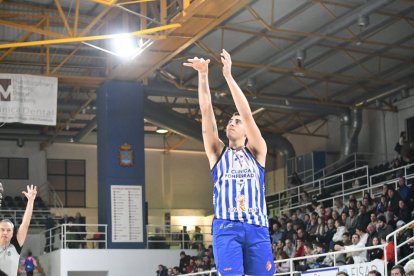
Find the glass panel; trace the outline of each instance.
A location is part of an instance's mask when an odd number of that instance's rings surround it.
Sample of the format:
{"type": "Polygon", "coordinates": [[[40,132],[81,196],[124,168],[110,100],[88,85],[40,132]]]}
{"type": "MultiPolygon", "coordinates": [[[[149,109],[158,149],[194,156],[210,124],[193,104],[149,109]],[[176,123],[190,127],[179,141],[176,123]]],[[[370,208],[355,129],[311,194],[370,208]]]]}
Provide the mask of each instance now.
{"type": "Polygon", "coordinates": [[[61,191],[57,191],[59,192],[56,192],[57,196],[59,197],[62,202],[63,206],[66,206],[66,203],[65,192],[61,191]]]}
{"type": "Polygon", "coordinates": [[[48,159],[47,162],[47,170],[48,174],[65,174],[65,160],[52,159],[48,159]]]}
{"type": "Polygon", "coordinates": [[[85,175],[85,161],[83,160],[67,160],[67,174],[70,175],[85,175]]]}
{"type": "Polygon", "coordinates": [[[8,177],[8,158],[0,158],[0,178],[3,179],[7,179],[8,177]]]}
{"type": "Polygon", "coordinates": [[[65,190],[65,176],[61,176],[49,175],[48,178],[48,180],[52,186],[55,190],[65,190]]]}
{"type": "Polygon", "coordinates": [[[67,203],[66,207],[85,207],[85,193],[83,192],[68,192],[67,195],[67,203]]]}
{"type": "Polygon", "coordinates": [[[68,176],[67,179],[67,190],[84,190],[85,188],[85,177],[83,176],[68,176]]]}
{"type": "Polygon", "coordinates": [[[14,159],[12,157],[9,161],[9,178],[12,179],[28,179],[28,159],[24,158],[18,158],[14,159]]]}

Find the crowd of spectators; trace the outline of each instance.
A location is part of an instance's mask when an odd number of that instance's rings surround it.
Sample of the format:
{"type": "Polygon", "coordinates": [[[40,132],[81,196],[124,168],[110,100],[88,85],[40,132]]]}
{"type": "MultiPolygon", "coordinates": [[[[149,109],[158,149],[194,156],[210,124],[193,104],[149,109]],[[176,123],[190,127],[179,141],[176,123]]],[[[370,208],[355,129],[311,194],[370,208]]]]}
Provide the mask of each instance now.
{"type": "MultiPolygon", "coordinates": [[[[393,239],[385,240],[388,234],[410,222],[414,219],[414,185],[408,186],[404,177],[399,177],[397,190],[393,184],[383,184],[381,195],[377,198],[372,198],[369,193],[364,193],[363,198],[358,199],[351,195],[345,202],[340,198],[335,199],[333,206],[326,206],[310,199],[306,192],[301,194],[301,203],[309,203],[306,207],[288,211],[275,218],[270,219],[270,235],[274,260],[286,260],[290,258],[316,255],[334,251],[339,251],[353,249],[361,249],[361,251],[332,255],[309,258],[294,262],[294,267],[296,271],[334,266],[334,257],[336,265],[342,265],[372,261],[376,259],[387,260],[389,270],[394,266],[394,243],[393,239]],[[384,250],[379,248],[366,251],[365,247],[387,243],[384,257],[384,250]]],[[[186,255],[184,251],[181,252],[179,266],[168,268],[160,264],[157,275],[163,276],[178,275],[213,270],[215,265],[212,246],[205,248],[200,241],[197,252],[197,256],[186,255]]],[[[399,244],[413,237],[414,225],[397,232],[397,243],[399,244]]],[[[400,256],[406,256],[413,252],[414,242],[410,241],[399,249],[400,256]]],[[[290,271],[290,265],[289,261],[277,263],[276,272],[281,273],[290,271]]]]}
{"type": "MultiPolygon", "coordinates": [[[[333,206],[329,207],[323,205],[323,203],[312,202],[305,208],[298,208],[293,211],[289,211],[270,221],[270,229],[274,260],[283,260],[289,258],[320,254],[328,252],[364,248],[369,246],[387,243],[386,236],[398,228],[413,220],[414,200],[414,186],[408,187],[404,177],[399,177],[398,190],[392,185],[383,185],[381,197],[373,199],[369,193],[365,193],[362,199],[357,200],[353,195],[345,202],[340,198],[335,199],[333,206]]],[[[384,251],[377,249],[363,250],[345,254],[336,254],[336,264],[341,265],[371,261],[375,259],[384,259],[384,251]]],[[[329,267],[333,265],[333,257],[329,255],[294,262],[295,270],[301,271],[312,268],[329,267]]],[[[413,229],[409,227],[397,233],[398,244],[413,237],[413,229]]],[[[386,248],[386,257],[390,267],[394,264],[394,242],[390,239],[386,248]]],[[[413,252],[413,243],[409,242],[400,248],[400,255],[405,256],[413,252]]],[[[277,272],[286,272],[290,270],[289,261],[277,263],[277,272]]],[[[306,199],[308,195],[304,194],[302,200],[306,199]]]]}
{"type": "Polygon", "coordinates": [[[216,268],[213,253],[212,246],[205,248],[200,244],[203,250],[197,250],[197,255],[193,256],[187,255],[184,250],[180,252],[180,257],[178,266],[176,266],[169,268],[161,264],[158,266],[158,270],[156,272],[156,276],[173,276],[206,271],[215,270],[216,268]]]}

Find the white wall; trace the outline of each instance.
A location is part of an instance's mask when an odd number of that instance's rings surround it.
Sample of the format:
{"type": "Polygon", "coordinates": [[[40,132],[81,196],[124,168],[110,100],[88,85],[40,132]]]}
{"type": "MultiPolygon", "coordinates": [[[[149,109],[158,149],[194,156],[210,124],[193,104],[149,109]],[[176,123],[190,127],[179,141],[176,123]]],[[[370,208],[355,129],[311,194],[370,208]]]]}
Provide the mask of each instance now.
{"type": "MultiPolygon", "coordinates": [[[[124,250],[118,249],[114,250],[92,249],[66,249],[39,256],[41,266],[42,266],[45,272],[46,276],[88,275],[93,274],[82,274],[89,271],[107,271],[109,276],[151,275],[155,275],[155,271],[158,269],[158,265],[162,264],[168,267],[179,266],[179,255],[182,250],[124,250]],[[73,274],[68,272],[83,272],[80,274],[73,274]]],[[[196,255],[196,250],[185,250],[186,254],[192,256],[196,255]]],[[[99,275],[106,275],[104,274],[96,274],[99,275]]]]}

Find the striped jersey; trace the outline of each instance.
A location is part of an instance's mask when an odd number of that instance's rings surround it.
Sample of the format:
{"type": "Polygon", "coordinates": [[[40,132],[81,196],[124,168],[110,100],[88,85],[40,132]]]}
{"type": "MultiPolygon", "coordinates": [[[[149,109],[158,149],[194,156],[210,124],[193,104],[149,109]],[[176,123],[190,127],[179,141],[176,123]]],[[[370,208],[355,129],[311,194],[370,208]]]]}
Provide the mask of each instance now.
{"type": "Polygon", "coordinates": [[[212,169],[211,172],[214,184],[213,199],[215,217],[219,219],[224,219],[245,222],[256,225],[268,227],[267,209],[265,199],[265,188],[264,184],[265,168],[260,165],[246,147],[238,150],[234,150],[228,147],[225,147],[219,159],[212,169]]]}

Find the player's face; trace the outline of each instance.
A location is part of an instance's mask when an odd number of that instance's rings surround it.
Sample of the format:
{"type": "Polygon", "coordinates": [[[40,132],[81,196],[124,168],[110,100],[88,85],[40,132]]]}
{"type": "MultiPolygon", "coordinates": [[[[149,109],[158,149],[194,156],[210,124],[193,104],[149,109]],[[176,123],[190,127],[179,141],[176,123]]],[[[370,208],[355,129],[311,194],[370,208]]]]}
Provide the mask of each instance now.
{"type": "Polygon", "coordinates": [[[2,245],[9,243],[13,235],[13,226],[11,223],[7,222],[1,222],[0,225],[0,244],[4,244],[2,245]]]}
{"type": "Polygon", "coordinates": [[[231,139],[237,139],[245,136],[244,127],[240,115],[234,115],[228,122],[226,129],[227,137],[231,139]]]}

